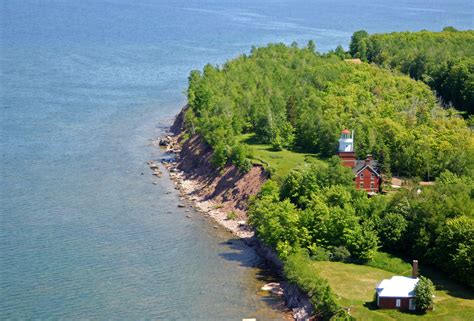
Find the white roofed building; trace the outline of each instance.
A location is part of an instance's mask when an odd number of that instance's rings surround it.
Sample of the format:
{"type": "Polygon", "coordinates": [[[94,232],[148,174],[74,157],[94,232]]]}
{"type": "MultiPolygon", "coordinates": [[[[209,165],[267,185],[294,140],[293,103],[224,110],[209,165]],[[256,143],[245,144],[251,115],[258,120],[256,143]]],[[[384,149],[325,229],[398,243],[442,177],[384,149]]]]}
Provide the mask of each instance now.
{"type": "Polygon", "coordinates": [[[418,260],[413,260],[412,277],[398,276],[393,276],[392,278],[383,280],[376,286],[377,302],[378,307],[382,309],[397,309],[407,311],[412,311],[416,309],[415,300],[416,296],[415,291],[415,287],[419,281],[418,274],[418,260]]]}
{"type": "Polygon", "coordinates": [[[418,278],[414,278],[401,276],[394,276],[390,279],[383,279],[376,288],[377,294],[377,304],[379,308],[407,310],[415,310],[415,287],[419,280],[418,278]]]}

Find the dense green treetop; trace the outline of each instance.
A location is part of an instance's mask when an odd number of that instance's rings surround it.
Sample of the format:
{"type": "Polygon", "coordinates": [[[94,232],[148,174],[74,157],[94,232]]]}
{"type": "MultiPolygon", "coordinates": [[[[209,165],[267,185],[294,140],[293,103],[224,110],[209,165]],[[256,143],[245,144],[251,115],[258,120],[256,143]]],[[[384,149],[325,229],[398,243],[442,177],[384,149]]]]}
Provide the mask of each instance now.
{"type": "Polygon", "coordinates": [[[379,196],[370,200],[372,204],[366,213],[374,223],[384,250],[390,252],[419,259],[425,264],[433,264],[446,272],[452,277],[474,288],[474,178],[467,176],[458,176],[448,172],[443,172],[437,180],[435,185],[412,189],[405,189],[388,196],[379,196]]]}
{"type": "Polygon", "coordinates": [[[188,100],[190,108],[186,116],[189,126],[196,130],[217,150],[216,161],[219,165],[224,164],[237,146],[236,135],[253,131],[261,142],[271,144],[275,149],[296,148],[318,153],[326,158],[336,152],[339,133],[345,126],[356,131],[355,149],[360,158],[371,152],[380,162],[386,173],[391,171],[408,176],[418,176],[430,179],[446,169],[458,174],[472,170],[474,154],[473,136],[463,120],[454,111],[441,108],[432,92],[426,85],[399,74],[367,64],[355,64],[344,61],[336,56],[322,57],[310,48],[288,47],[282,44],[275,44],[262,48],[254,48],[249,56],[243,55],[221,66],[206,65],[202,72],[193,71],[189,77],[188,100]]]}
{"type": "Polygon", "coordinates": [[[418,32],[398,32],[368,35],[364,30],[358,31],[353,34],[350,46],[350,54],[365,61],[372,62],[386,68],[397,70],[409,75],[416,80],[422,80],[436,90],[446,105],[452,103],[455,107],[470,114],[474,114],[474,30],[458,31],[451,27],[447,27],[441,32],[422,31],[418,32]]]}

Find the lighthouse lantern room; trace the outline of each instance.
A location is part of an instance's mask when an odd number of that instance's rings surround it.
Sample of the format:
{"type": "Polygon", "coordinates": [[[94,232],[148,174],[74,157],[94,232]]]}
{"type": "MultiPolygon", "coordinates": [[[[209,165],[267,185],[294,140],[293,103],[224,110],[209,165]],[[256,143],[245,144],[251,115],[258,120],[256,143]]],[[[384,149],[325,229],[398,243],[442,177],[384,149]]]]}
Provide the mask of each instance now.
{"type": "Polygon", "coordinates": [[[353,146],[354,138],[354,132],[351,133],[348,129],[345,129],[341,132],[341,136],[339,140],[339,152],[353,152],[354,150],[353,146]]]}

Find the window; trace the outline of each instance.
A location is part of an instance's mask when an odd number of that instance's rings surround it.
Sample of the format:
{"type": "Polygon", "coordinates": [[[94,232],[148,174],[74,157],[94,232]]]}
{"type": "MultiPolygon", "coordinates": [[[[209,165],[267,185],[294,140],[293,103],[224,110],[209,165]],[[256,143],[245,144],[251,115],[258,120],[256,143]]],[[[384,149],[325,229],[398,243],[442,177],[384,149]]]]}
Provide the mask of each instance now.
{"type": "Polygon", "coordinates": [[[375,174],[373,173],[371,173],[371,180],[373,181],[375,177],[375,174]]]}
{"type": "Polygon", "coordinates": [[[396,299],[396,306],[397,308],[401,307],[401,299],[396,299]]]}
{"type": "Polygon", "coordinates": [[[374,188],[374,184],[375,183],[371,182],[370,187],[372,190],[374,188]]]}
{"type": "Polygon", "coordinates": [[[415,300],[413,299],[409,299],[409,310],[413,311],[414,310],[416,309],[415,300]]]}
{"type": "Polygon", "coordinates": [[[360,175],[360,176],[361,181],[364,177],[364,174],[362,172],[360,175]]]}
{"type": "Polygon", "coordinates": [[[364,188],[364,183],[361,181],[359,184],[359,188],[362,189],[364,188]]]}

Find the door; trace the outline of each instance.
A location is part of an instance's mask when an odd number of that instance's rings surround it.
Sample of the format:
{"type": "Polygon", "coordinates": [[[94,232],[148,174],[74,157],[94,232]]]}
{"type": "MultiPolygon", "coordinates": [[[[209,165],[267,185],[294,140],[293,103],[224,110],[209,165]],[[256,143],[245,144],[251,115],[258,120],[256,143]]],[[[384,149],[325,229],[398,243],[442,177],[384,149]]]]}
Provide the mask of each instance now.
{"type": "Polygon", "coordinates": [[[401,306],[401,299],[396,299],[396,308],[400,308],[401,306]]]}

